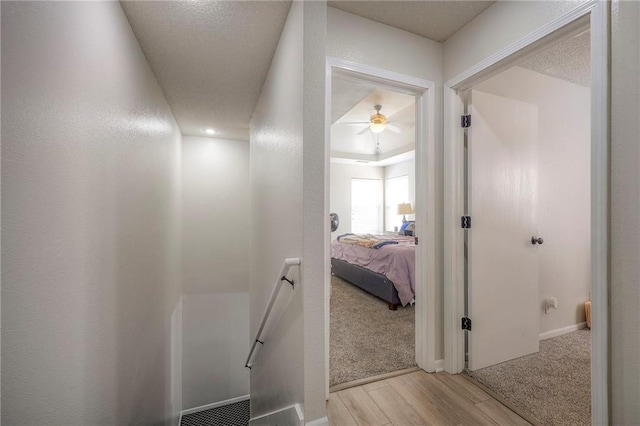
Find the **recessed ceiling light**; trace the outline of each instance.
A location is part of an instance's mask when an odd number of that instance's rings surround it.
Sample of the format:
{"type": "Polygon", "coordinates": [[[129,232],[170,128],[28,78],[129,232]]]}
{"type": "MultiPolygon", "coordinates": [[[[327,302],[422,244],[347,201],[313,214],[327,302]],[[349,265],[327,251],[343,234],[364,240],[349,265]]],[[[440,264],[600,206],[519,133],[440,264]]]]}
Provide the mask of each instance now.
{"type": "Polygon", "coordinates": [[[216,132],[215,130],[210,128],[205,128],[207,129],[203,129],[206,134],[211,135],[215,134],[216,132]]]}

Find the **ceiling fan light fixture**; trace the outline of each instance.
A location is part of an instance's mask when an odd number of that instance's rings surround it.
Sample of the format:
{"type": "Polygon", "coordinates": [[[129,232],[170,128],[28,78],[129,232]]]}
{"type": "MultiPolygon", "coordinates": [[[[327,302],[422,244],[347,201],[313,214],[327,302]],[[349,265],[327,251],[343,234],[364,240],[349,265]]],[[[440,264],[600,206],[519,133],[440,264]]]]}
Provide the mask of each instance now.
{"type": "Polygon", "coordinates": [[[387,119],[385,115],[380,113],[382,106],[378,104],[379,105],[374,105],[374,110],[377,112],[370,117],[370,124],[369,129],[374,133],[380,133],[384,131],[387,123],[387,119]]]}
{"type": "Polygon", "coordinates": [[[387,125],[383,122],[374,122],[372,121],[369,127],[372,132],[375,133],[379,133],[383,132],[386,126],[387,125]]]}

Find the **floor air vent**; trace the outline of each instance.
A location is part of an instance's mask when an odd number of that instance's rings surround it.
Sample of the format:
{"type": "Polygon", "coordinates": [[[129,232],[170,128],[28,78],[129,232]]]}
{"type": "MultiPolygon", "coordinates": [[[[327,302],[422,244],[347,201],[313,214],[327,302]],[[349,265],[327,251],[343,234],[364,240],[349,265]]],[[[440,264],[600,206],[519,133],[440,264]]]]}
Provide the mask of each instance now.
{"type": "Polygon", "coordinates": [[[242,401],[222,406],[182,416],[181,422],[181,426],[248,426],[250,417],[250,400],[242,401]]]}

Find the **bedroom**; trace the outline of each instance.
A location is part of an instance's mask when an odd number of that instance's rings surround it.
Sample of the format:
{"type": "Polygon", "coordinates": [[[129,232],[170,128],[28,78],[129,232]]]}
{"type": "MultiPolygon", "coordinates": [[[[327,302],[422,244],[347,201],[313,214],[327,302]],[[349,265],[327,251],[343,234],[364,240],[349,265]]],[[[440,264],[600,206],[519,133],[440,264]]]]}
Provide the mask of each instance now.
{"type": "Polygon", "coordinates": [[[414,305],[415,261],[415,163],[416,97],[367,80],[334,73],[332,80],[331,127],[330,208],[336,219],[332,227],[331,263],[332,269],[330,307],[330,385],[332,390],[342,389],[382,375],[391,375],[417,367],[415,355],[415,309],[414,305]],[[383,124],[376,129],[375,121],[383,124]]]}

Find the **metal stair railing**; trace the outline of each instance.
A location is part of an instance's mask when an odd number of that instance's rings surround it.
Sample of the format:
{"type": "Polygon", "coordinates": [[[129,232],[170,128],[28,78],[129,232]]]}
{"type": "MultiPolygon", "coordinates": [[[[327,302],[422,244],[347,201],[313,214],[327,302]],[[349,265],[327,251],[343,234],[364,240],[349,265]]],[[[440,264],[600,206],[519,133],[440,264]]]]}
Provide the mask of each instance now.
{"type": "Polygon", "coordinates": [[[287,278],[286,276],[291,266],[300,265],[302,260],[299,258],[286,258],[278,275],[278,279],[273,288],[270,299],[262,318],[245,364],[245,367],[251,369],[253,362],[253,358],[257,344],[259,343],[263,346],[264,342],[261,336],[281,287],[283,282],[287,282],[294,288],[294,281],[287,278]]]}

